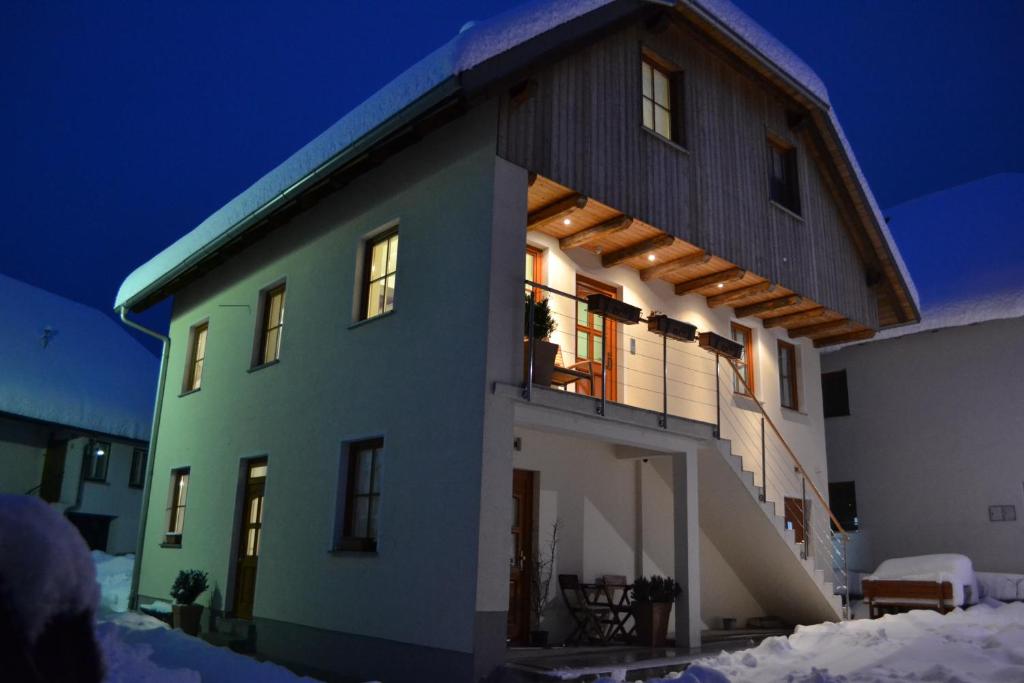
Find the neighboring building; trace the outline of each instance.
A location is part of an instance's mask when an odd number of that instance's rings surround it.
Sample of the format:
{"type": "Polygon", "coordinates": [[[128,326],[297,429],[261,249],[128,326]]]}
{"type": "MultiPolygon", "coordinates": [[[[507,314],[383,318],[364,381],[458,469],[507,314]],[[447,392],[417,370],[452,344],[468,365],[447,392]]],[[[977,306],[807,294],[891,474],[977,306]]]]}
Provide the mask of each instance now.
{"type": "MultiPolygon", "coordinates": [[[[703,0],[668,5],[645,2],[537,3],[471,27],[406,72],[209,219],[125,279],[115,307],[137,312],[173,295],[167,389],[161,410],[138,594],[141,603],[163,598],[179,569],[200,568],[210,573],[209,611],[251,621],[259,654],[316,670],[392,680],[477,680],[502,662],[507,641],[520,642],[530,627],[528,570],[558,519],[562,525],[556,572],[581,576],[671,574],[686,587],[676,609],[674,631],[680,644],[699,645],[701,626],[771,614],[800,624],[842,617],[833,583],[843,584],[824,494],[827,477],[818,349],[919,319],[913,288],[816,76],[790,52],[726,2],[703,0]],[[707,351],[592,312],[584,297],[599,293],[733,339],[745,349],[739,377],[707,351]],[[524,279],[542,284],[554,316],[558,389],[524,386],[524,279]]],[[[564,638],[565,611],[552,585],[553,604],[543,625],[564,638]]]]}
{"type": "Polygon", "coordinates": [[[0,316],[4,322],[0,334],[0,492],[37,495],[60,509],[79,528],[92,548],[114,553],[135,552],[154,390],[157,377],[157,359],[108,315],[0,274],[0,316]]]}

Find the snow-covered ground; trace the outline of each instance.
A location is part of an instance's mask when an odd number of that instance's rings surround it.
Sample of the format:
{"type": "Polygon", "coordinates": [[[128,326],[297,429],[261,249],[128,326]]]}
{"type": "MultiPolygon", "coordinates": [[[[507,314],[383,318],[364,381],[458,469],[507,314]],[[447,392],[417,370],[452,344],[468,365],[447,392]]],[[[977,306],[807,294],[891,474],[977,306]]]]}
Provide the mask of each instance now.
{"type": "Polygon", "coordinates": [[[92,556],[101,593],[96,633],[107,667],[106,683],[191,683],[229,681],[250,681],[256,683],[291,683],[313,680],[296,676],[283,667],[250,658],[171,629],[163,622],[155,618],[126,611],[134,559],[132,555],[114,556],[94,550],[92,556]]]}

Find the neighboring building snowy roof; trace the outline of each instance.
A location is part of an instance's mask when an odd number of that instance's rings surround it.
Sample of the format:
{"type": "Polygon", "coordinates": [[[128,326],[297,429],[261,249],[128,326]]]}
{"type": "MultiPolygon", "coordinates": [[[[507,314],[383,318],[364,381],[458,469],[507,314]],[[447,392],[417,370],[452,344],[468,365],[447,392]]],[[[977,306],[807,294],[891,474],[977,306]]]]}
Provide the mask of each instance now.
{"type": "Polygon", "coordinates": [[[0,412],[132,439],[148,441],[159,361],[116,321],[104,313],[0,274],[0,318],[4,321],[0,333],[0,412]]]}
{"type": "MultiPolygon", "coordinates": [[[[458,76],[549,31],[614,3],[639,7],[645,4],[675,5],[671,0],[535,0],[491,19],[466,25],[459,34],[404,72],[184,236],[131,273],[123,283],[115,299],[115,308],[133,306],[254,223],[267,209],[290,197],[352,148],[399,115],[411,111],[449,84],[451,93],[458,90],[458,76]]],[[[856,173],[911,296],[917,301],[916,291],[836,117],[829,107],[828,94],[823,82],[806,63],[728,0],[679,0],[684,4],[715,22],[728,36],[771,64],[829,109],[829,118],[856,173]]]]}
{"type": "Polygon", "coordinates": [[[898,327],[880,331],[873,339],[862,343],[870,343],[880,340],[891,339],[933,330],[970,325],[989,321],[1024,317],[1024,288],[971,296],[958,300],[950,300],[930,306],[925,305],[920,323],[898,327]]]}

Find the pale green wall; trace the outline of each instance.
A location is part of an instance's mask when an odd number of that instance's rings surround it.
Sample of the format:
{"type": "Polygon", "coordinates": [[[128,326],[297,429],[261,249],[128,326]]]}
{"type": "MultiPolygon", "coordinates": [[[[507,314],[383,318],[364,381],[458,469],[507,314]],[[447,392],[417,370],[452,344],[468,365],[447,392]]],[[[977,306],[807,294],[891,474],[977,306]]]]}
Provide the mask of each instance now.
{"type": "Polygon", "coordinates": [[[484,105],[365,175],[177,294],[171,328],[171,358],[155,470],[140,594],[165,599],[177,570],[194,567],[209,571],[213,591],[201,601],[228,608],[237,482],[242,458],[268,454],[270,461],[255,616],[465,652],[471,651],[475,603],[486,332],[495,155],[493,107],[484,105]],[[379,555],[337,556],[329,553],[335,514],[339,460],[342,441],[384,435],[379,555]],[[354,292],[360,241],[365,234],[395,219],[401,221],[396,313],[352,328],[354,292]],[[249,373],[259,290],[287,277],[287,296],[281,363],[249,373]],[[191,465],[191,481],[182,549],[161,548],[170,470],[191,465]],[[202,390],[180,398],[189,326],[209,318],[209,334],[202,390]]]}

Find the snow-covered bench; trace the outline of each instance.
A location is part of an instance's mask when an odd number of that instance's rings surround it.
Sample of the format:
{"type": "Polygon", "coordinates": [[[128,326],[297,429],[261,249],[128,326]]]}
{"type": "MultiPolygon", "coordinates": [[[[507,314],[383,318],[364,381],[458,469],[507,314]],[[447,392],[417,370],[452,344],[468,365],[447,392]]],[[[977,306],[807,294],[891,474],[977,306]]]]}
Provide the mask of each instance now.
{"type": "Polygon", "coordinates": [[[953,607],[962,607],[977,602],[979,594],[977,579],[970,559],[963,555],[951,554],[939,554],[890,559],[883,562],[873,574],[862,578],[864,597],[868,604],[870,617],[875,618],[883,612],[913,609],[934,609],[942,613],[953,607]]]}
{"type": "Polygon", "coordinates": [[[977,581],[980,589],[980,596],[990,598],[1004,602],[1024,601],[1024,574],[1001,573],[995,572],[976,572],[977,581]]]}

